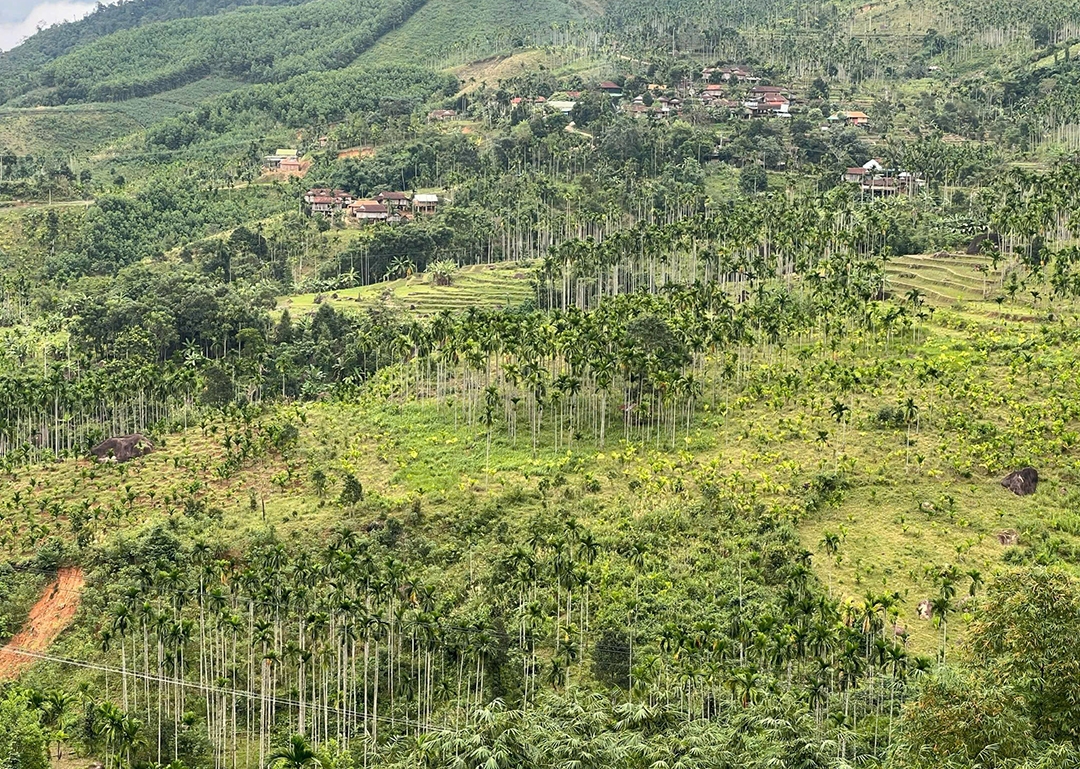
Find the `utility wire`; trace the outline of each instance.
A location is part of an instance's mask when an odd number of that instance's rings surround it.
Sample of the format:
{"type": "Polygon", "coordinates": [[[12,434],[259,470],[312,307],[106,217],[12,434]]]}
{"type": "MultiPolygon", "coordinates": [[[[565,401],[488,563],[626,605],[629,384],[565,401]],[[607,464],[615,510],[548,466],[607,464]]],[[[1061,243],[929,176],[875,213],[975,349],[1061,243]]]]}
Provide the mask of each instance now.
{"type": "MultiPolygon", "coordinates": [[[[271,701],[277,704],[298,708],[301,703],[297,700],[245,690],[199,683],[169,676],[148,674],[87,661],[47,654],[18,647],[5,647],[0,654],[13,654],[18,656],[101,672],[113,673],[130,678],[162,684],[177,686],[207,694],[223,694],[262,701],[271,701]]],[[[366,718],[386,723],[422,728],[428,731],[438,731],[452,734],[451,728],[431,726],[414,720],[384,716],[375,717],[372,713],[368,713],[366,718]]],[[[320,706],[310,703],[303,703],[313,711],[331,711],[340,716],[349,716],[355,718],[364,718],[364,712],[346,708],[320,706]]]]}

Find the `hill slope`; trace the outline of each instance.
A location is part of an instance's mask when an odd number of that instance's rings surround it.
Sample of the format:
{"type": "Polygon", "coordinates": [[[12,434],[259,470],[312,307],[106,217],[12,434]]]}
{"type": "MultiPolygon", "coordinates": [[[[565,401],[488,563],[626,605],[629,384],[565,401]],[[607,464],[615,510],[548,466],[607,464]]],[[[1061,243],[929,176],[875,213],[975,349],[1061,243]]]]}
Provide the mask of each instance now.
{"type": "Polygon", "coordinates": [[[266,6],[299,5],[307,0],[186,0],[179,2],[172,0],[142,0],[108,5],[99,5],[95,12],[78,21],[54,26],[37,33],[22,44],[0,57],[0,101],[5,101],[26,86],[34,70],[78,47],[119,31],[131,29],[147,24],[181,18],[192,18],[211,15],[227,10],[251,5],[266,6]]]}
{"type": "Polygon", "coordinates": [[[239,77],[251,81],[281,81],[306,72],[337,69],[348,65],[359,53],[418,8],[424,0],[395,0],[383,3],[355,3],[348,0],[325,0],[296,7],[243,9],[209,18],[169,21],[121,31],[81,47],[38,70],[30,81],[36,88],[21,101],[26,105],[121,100],[170,90],[210,75],[239,77]]]}
{"type": "Polygon", "coordinates": [[[588,6],[581,0],[528,0],[516,4],[512,14],[507,14],[505,3],[500,0],[429,0],[403,27],[388,34],[361,57],[366,62],[399,62],[434,61],[444,67],[449,56],[459,52],[467,58],[489,55],[515,44],[520,45],[550,32],[553,27],[571,22],[580,22],[597,16],[597,5],[588,6]]]}

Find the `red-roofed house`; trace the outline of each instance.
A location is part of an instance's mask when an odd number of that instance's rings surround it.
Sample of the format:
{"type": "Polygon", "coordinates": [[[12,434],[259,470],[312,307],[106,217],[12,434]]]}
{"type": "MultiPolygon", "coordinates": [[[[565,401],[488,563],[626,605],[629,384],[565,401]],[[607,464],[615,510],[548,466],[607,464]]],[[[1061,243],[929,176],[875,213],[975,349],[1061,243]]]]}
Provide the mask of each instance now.
{"type": "Polygon", "coordinates": [[[302,169],[302,165],[298,158],[293,157],[291,158],[283,158],[278,165],[277,170],[287,173],[300,173],[302,169]]]}
{"type": "Polygon", "coordinates": [[[844,174],[844,181],[851,183],[862,183],[868,174],[867,169],[860,167],[847,168],[844,174]]]}
{"type": "Polygon", "coordinates": [[[848,125],[863,127],[868,126],[870,121],[869,117],[866,113],[859,111],[849,111],[842,114],[848,125]]]}
{"type": "Polygon", "coordinates": [[[757,85],[748,90],[749,98],[753,100],[763,100],[770,97],[776,98],[784,96],[788,93],[787,89],[776,86],[757,85]]]}
{"type": "Polygon", "coordinates": [[[310,213],[326,215],[342,210],[352,204],[353,199],[350,194],[340,189],[318,188],[312,188],[305,194],[304,201],[310,206],[310,213]]]}
{"type": "Polygon", "coordinates": [[[375,200],[361,200],[355,202],[349,206],[350,215],[362,223],[368,223],[386,221],[390,215],[390,211],[386,206],[375,200]]]}

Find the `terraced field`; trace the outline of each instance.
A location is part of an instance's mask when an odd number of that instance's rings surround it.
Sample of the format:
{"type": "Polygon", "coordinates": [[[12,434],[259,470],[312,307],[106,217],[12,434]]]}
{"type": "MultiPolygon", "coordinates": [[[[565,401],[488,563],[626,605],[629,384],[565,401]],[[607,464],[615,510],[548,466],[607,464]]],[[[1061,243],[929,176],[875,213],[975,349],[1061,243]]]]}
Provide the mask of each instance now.
{"type": "MultiPolygon", "coordinates": [[[[500,263],[465,267],[456,272],[451,286],[436,286],[423,274],[364,287],[314,294],[295,295],[281,298],[279,306],[294,313],[313,313],[323,301],[341,308],[359,309],[381,305],[425,317],[444,311],[457,312],[473,307],[494,309],[519,306],[536,298],[531,280],[532,265],[528,263],[500,263]]],[[[901,301],[914,288],[930,305],[949,308],[950,312],[976,323],[1029,320],[1043,314],[1047,308],[1034,305],[1026,296],[1018,296],[1003,306],[996,301],[1002,294],[1002,270],[993,268],[985,257],[960,254],[898,256],[886,265],[885,289],[901,301]]]]}
{"type": "Polygon", "coordinates": [[[323,301],[339,307],[366,307],[385,305],[421,316],[431,316],[443,311],[463,311],[472,307],[493,309],[519,306],[535,298],[531,280],[531,264],[522,262],[470,266],[461,269],[454,275],[451,286],[435,286],[427,275],[422,274],[403,279],[318,295],[312,294],[297,295],[283,298],[278,306],[293,313],[314,312],[323,301]]]}
{"type": "Polygon", "coordinates": [[[951,304],[962,301],[984,301],[993,297],[1001,279],[1001,271],[993,269],[985,257],[953,254],[939,254],[898,257],[890,261],[886,268],[886,287],[895,294],[904,294],[913,289],[917,289],[929,299],[938,303],[951,304]]]}

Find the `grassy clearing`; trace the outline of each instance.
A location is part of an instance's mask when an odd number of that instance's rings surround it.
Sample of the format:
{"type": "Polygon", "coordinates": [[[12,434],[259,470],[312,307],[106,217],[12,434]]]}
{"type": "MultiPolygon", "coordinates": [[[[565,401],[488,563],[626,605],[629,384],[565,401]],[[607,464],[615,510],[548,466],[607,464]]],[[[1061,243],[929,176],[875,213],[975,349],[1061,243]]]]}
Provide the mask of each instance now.
{"type": "Polygon", "coordinates": [[[462,93],[471,93],[483,85],[494,86],[503,80],[541,69],[551,70],[555,75],[566,76],[575,74],[585,77],[597,75],[608,66],[602,59],[594,58],[576,59],[568,63],[560,52],[546,49],[532,49],[518,53],[496,56],[456,67],[451,70],[462,82],[462,93]]]}
{"type": "Polygon", "coordinates": [[[241,82],[223,78],[207,78],[180,88],[150,97],[127,100],[123,102],[0,110],[0,146],[18,154],[39,155],[54,152],[58,146],[77,154],[91,154],[156,122],[192,109],[199,104],[242,86],[241,82]]]}
{"type": "Polygon", "coordinates": [[[41,108],[40,109],[8,110],[0,112],[0,146],[16,154],[37,156],[54,154],[59,146],[69,151],[85,155],[111,142],[139,130],[141,126],[138,121],[112,108],[81,109],[41,108]]]}
{"type": "Polygon", "coordinates": [[[908,0],[886,0],[882,2],[874,2],[860,3],[853,15],[851,30],[854,34],[865,34],[911,36],[921,35],[941,22],[941,16],[938,8],[931,3],[912,3],[908,0]]]}

